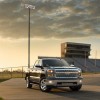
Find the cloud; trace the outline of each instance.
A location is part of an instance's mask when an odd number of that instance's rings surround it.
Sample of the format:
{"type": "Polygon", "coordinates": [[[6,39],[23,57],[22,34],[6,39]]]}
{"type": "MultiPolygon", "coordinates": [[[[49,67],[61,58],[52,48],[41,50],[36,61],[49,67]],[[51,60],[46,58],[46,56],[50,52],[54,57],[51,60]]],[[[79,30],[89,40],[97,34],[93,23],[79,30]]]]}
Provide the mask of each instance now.
{"type": "Polygon", "coordinates": [[[35,10],[31,10],[31,37],[34,38],[57,38],[61,39],[63,38],[78,37],[97,36],[99,35],[100,37],[100,10],[99,12],[100,6],[100,0],[0,0],[0,37],[4,38],[8,38],[17,39],[27,38],[28,28],[28,9],[25,9],[23,5],[22,7],[22,4],[27,3],[37,6],[35,10]]]}

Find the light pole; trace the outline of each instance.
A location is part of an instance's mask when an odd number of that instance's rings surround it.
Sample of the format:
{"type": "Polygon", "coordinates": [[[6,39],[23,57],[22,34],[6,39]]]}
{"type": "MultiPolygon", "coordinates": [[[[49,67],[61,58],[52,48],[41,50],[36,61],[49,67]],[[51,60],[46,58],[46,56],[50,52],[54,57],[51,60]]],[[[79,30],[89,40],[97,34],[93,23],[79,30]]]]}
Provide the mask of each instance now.
{"type": "Polygon", "coordinates": [[[29,11],[29,18],[28,22],[29,20],[28,25],[28,68],[30,68],[30,11],[31,9],[35,9],[35,6],[27,4],[25,4],[25,9],[26,7],[29,11]]]}
{"type": "Polygon", "coordinates": [[[85,52],[85,60],[84,64],[85,68],[85,71],[87,71],[86,59],[86,50],[85,52]]]}
{"type": "Polygon", "coordinates": [[[96,62],[97,58],[97,51],[96,49],[95,56],[95,68],[97,66],[96,62]]]}

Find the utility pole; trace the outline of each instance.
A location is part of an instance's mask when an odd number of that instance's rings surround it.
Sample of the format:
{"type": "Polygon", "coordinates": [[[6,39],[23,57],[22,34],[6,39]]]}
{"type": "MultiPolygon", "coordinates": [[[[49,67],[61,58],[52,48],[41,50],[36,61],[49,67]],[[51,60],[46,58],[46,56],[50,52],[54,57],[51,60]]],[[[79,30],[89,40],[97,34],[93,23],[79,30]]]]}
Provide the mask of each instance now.
{"type": "Polygon", "coordinates": [[[86,50],[85,52],[85,60],[84,64],[85,68],[85,71],[87,71],[86,59],[86,50]]]}
{"type": "Polygon", "coordinates": [[[28,68],[30,68],[30,11],[31,9],[35,9],[35,6],[27,4],[25,4],[25,8],[29,9],[28,10],[29,19],[28,22],[28,68]]]}
{"type": "Polygon", "coordinates": [[[95,68],[97,66],[96,62],[97,56],[97,49],[95,52],[95,68]]]}

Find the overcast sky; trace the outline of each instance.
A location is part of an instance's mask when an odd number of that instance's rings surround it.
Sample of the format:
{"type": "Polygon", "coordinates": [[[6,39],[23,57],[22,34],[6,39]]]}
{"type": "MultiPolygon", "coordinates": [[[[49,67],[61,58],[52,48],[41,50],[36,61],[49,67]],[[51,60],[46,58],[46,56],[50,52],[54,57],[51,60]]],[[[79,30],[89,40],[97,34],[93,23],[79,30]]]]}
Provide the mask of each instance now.
{"type": "Polygon", "coordinates": [[[0,62],[1,66],[14,66],[27,65],[27,42],[28,22],[28,10],[24,6],[26,3],[34,5],[36,8],[35,10],[31,10],[31,64],[33,64],[33,60],[38,56],[42,55],[47,56],[60,56],[60,43],[65,42],[76,42],[87,43],[92,44],[92,49],[95,51],[91,51],[91,57],[95,57],[95,53],[94,53],[97,49],[98,53],[98,58],[100,58],[100,49],[99,45],[100,41],[100,0],[0,0],[0,50],[1,48],[0,53],[1,57],[0,58],[0,62]]]}

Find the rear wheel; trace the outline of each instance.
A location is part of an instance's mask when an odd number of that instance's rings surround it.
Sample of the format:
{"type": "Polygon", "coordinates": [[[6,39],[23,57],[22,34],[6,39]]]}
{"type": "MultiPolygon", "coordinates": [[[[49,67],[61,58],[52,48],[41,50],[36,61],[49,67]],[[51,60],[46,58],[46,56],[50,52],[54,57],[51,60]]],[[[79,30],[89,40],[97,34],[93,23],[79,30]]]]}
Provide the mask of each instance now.
{"type": "Polygon", "coordinates": [[[51,87],[47,86],[46,83],[46,79],[44,78],[43,77],[40,81],[40,82],[39,86],[41,91],[44,92],[49,92],[51,89],[51,87]]]}
{"type": "Polygon", "coordinates": [[[80,85],[76,86],[70,86],[69,88],[73,91],[79,91],[81,89],[82,85],[81,83],[80,85]]]}
{"type": "Polygon", "coordinates": [[[28,88],[32,88],[32,84],[30,82],[29,77],[26,77],[26,87],[28,88]]]}

